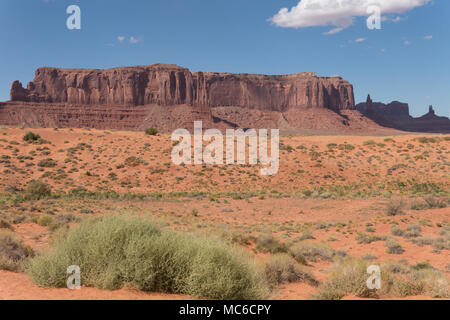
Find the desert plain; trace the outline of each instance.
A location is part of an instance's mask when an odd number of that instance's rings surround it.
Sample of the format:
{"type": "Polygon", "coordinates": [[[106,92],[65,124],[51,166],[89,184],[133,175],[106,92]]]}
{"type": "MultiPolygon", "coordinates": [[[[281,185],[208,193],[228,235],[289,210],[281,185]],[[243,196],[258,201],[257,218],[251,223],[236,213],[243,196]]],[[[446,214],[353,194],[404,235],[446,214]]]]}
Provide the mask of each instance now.
{"type": "Polygon", "coordinates": [[[268,279],[270,289],[264,297],[273,299],[449,299],[450,273],[450,135],[400,134],[393,136],[347,136],[293,135],[280,137],[280,165],[278,175],[261,177],[258,165],[174,165],[171,161],[172,142],[168,134],[107,130],[59,128],[33,129],[5,126],[0,128],[0,233],[14,238],[14,244],[0,247],[0,299],[188,299],[205,297],[165,292],[145,292],[132,285],[116,290],[107,290],[83,285],[80,290],[38,286],[27,271],[27,260],[50,251],[61,231],[76,228],[82,220],[111,215],[132,215],[158,222],[162,228],[196,237],[212,238],[229,246],[241,248],[260,265],[268,279]],[[370,276],[364,272],[367,265],[380,265],[383,273],[382,289],[366,291],[364,279],[370,276]],[[31,186],[37,181],[42,185],[38,191],[31,186]],[[359,283],[351,283],[350,279],[360,279],[359,283]]]}

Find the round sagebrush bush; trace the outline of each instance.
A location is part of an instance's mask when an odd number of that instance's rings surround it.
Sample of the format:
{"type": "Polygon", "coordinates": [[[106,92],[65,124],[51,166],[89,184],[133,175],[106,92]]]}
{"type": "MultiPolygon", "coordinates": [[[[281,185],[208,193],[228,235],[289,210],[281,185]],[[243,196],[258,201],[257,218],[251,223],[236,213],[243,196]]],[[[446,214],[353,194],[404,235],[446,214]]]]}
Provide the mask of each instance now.
{"type": "Polygon", "coordinates": [[[36,134],[30,131],[29,131],[24,135],[23,140],[27,142],[33,142],[37,141],[41,138],[39,134],[36,134]]]}
{"type": "Polygon", "coordinates": [[[366,280],[368,279],[367,271],[368,263],[362,260],[346,257],[347,258],[342,258],[336,261],[332,268],[332,272],[325,282],[320,285],[317,293],[312,297],[319,300],[338,300],[348,295],[354,295],[360,297],[373,297],[374,291],[370,290],[367,286],[366,280]]]}
{"type": "Polygon", "coordinates": [[[158,130],[156,128],[150,127],[152,128],[148,128],[145,130],[145,134],[148,135],[154,136],[158,134],[158,130]]]}
{"type": "Polygon", "coordinates": [[[405,251],[398,241],[397,241],[394,239],[387,239],[385,243],[387,253],[392,254],[401,254],[405,251]]]}
{"type": "Polygon", "coordinates": [[[262,267],[256,263],[253,259],[250,259],[245,251],[238,249],[233,249],[231,252],[229,246],[215,242],[202,241],[196,244],[201,247],[192,262],[192,269],[188,277],[186,285],[188,289],[187,293],[191,295],[198,295],[197,292],[202,292],[204,296],[211,297],[215,299],[236,299],[240,300],[255,299],[259,299],[268,295],[268,288],[262,267]]]}
{"type": "Polygon", "coordinates": [[[334,254],[335,256],[335,251],[330,247],[326,244],[322,243],[307,241],[303,241],[293,245],[289,250],[290,254],[300,263],[305,264],[309,261],[315,262],[319,259],[329,261],[333,260],[334,254]]]}
{"type": "Polygon", "coordinates": [[[37,180],[31,180],[27,185],[26,190],[25,188],[24,199],[27,200],[38,200],[46,198],[51,196],[51,187],[45,183],[41,181],[37,180]]]}
{"type": "Polygon", "coordinates": [[[268,291],[266,282],[253,259],[235,248],[214,241],[197,238],[185,234],[162,229],[153,222],[140,218],[128,216],[105,216],[107,217],[88,219],[73,229],[47,253],[33,259],[27,268],[27,272],[36,284],[46,287],[65,287],[67,278],[67,266],[76,265],[80,267],[82,284],[103,289],[114,290],[130,285],[144,291],[185,294],[200,297],[216,299],[260,299],[266,297],[268,291]]]}
{"type": "Polygon", "coordinates": [[[265,265],[265,269],[266,277],[270,283],[274,286],[284,283],[297,282],[305,282],[315,286],[319,283],[315,280],[313,276],[305,267],[298,264],[292,257],[287,254],[277,254],[268,257],[265,265]]]}
{"type": "Polygon", "coordinates": [[[23,244],[22,239],[18,236],[12,232],[8,230],[0,230],[0,270],[17,271],[22,271],[23,263],[25,260],[33,256],[34,254],[33,250],[29,247],[23,244]]]}

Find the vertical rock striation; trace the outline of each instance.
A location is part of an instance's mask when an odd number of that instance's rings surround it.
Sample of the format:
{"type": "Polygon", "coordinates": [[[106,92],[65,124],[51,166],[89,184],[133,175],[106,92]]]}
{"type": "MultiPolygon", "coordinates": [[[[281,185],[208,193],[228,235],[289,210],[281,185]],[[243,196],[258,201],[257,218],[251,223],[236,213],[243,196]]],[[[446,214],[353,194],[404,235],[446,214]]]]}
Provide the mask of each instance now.
{"type": "Polygon", "coordinates": [[[260,110],[284,111],[291,108],[328,108],[336,111],[354,109],[353,86],[339,77],[318,77],[313,73],[303,73],[290,75],[274,76],[242,74],[191,72],[187,69],[173,65],[156,64],[151,66],[118,68],[103,70],[40,68],[36,70],[34,80],[24,89],[18,80],[14,82],[11,89],[11,101],[81,104],[82,105],[121,105],[132,106],[156,104],[162,106],[185,105],[194,106],[217,107],[229,106],[262,109],[260,110]]]}

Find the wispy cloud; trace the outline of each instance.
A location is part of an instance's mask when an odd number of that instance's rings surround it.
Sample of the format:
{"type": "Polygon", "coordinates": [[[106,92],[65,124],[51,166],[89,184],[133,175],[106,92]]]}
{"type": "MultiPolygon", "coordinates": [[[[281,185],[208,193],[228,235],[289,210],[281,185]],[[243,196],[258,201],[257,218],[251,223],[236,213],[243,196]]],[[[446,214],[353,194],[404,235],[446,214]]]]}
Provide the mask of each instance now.
{"type": "Polygon", "coordinates": [[[356,43],[360,43],[366,41],[366,38],[361,38],[363,37],[355,39],[355,41],[356,43]]]}
{"type": "MultiPolygon", "coordinates": [[[[130,36],[128,40],[129,43],[132,44],[136,44],[143,41],[142,38],[138,38],[134,36],[130,36]]],[[[123,43],[127,38],[124,36],[123,35],[119,35],[118,37],[117,35],[117,40],[121,43],[123,43]]]]}
{"type": "Polygon", "coordinates": [[[405,19],[399,16],[392,17],[386,16],[382,16],[381,19],[382,22],[392,22],[397,23],[404,20],[405,19]]]}
{"type": "Polygon", "coordinates": [[[405,41],[402,43],[406,46],[410,45],[412,43],[409,41],[405,41]]]}
{"type": "Polygon", "coordinates": [[[135,36],[131,36],[129,40],[129,41],[131,44],[135,44],[140,42],[143,40],[133,37],[135,36]]]}
{"type": "MultiPolygon", "coordinates": [[[[301,28],[317,26],[332,26],[336,27],[325,34],[334,34],[352,25],[355,17],[369,16],[366,9],[371,5],[375,3],[379,6],[383,15],[396,14],[400,14],[429,3],[432,0],[378,0],[375,2],[372,0],[346,1],[340,0],[300,0],[297,5],[290,9],[283,8],[269,20],[278,26],[289,28],[301,28]]],[[[390,20],[396,22],[401,21],[399,16],[390,20]]]]}
{"type": "Polygon", "coordinates": [[[426,40],[432,40],[433,38],[433,36],[432,35],[428,35],[423,38],[426,40]]]}
{"type": "Polygon", "coordinates": [[[335,34],[341,32],[344,28],[339,27],[337,28],[332,29],[329,31],[322,34],[329,35],[335,34]]]}

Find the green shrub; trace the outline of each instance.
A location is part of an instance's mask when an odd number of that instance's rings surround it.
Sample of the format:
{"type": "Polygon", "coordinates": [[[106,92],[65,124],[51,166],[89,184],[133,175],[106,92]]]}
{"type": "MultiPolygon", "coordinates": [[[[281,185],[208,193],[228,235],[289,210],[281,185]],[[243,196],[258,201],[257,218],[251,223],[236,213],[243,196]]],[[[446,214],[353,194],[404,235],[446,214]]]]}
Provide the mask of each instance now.
{"type": "Polygon", "coordinates": [[[158,132],[156,128],[151,127],[151,128],[146,129],[145,132],[146,135],[150,135],[153,136],[158,134],[158,132]]]}
{"type": "Polygon", "coordinates": [[[80,266],[83,285],[112,290],[121,288],[127,285],[133,285],[144,291],[185,294],[200,297],[216,299],[259,299],[268,296],[268,287],[262,270],[245,252],[218,242],[161,229],[154,223],[140,218],[128,216],[108,216],[95,219],[87,219],[67,233],[65,238],[55,243],[52,250],[41,256],[34,258],[25,270],[36,284],[46,287],[65,287],[67,277],[66,270],[68,266],[75,265],[80,266]]]}
{"type": "Polygon", "coordinates": [[[408,274],[412,271],[411,270],[407,263],[403,262],[393,261],[388,261],[384,263],[383,263],[381,267],[383,271],[384,271],[390,274],[396,274],[403,275],[408,274]]]}
{"type": "Polygon", "coordinates": [[[401,297],[423,295],[438,298],[450,298],[450,288],[446,277],[428,264],[422,263],[412,267],[407,265],[406,263],[390,261],[384,263],[380,266],[381,272],[381,290],[371,290],[367,288],[367,280],[369,276],[367,272],[368,263],[362,260],[348,257],[337,261],[333,266],[331,275],[328,277],[327,281],[320,285],[317,293],[313,298],[328,300],[340,299],[349,295],[353,295],[364,298],[381,296],[394,297],[401,297]]]}
{"type": "Polygon", "coordinates": [[[415,244],[420,246],[431,245],[435,242],[435,238],[429,237],[418,237],[420,238],[415,238],[410,240],[415,244]]]}
{"type": "Polygon", "coordinates": [[[411,267],[411,272],[405,277],[399,277],[391,278],[386,286],[389,290],[391,296],[398,297],[416,296],[421,295],[430,296],[434,298],[450,298],[450,290],[448,282],[445,276],[433,268],[427,267],[423,269],[423,266],[418,269],[415,267],[411,267]]]}
{"type": "Polygon", "coordinates": [[[317,285],[318,283],[314,278],[312,274],[304,267],[299,265],[293,258],[286,254],[277,254],[268,257],[266,261],[265,268],[266,277],[269,283],[273,286],[284,283],[299,282],[304,282],[308,283],[312,285],[317,285]]]}
{"type": "Polygon", "coordinates": [[[24,135],[23,140],[27,142],[33,142],[37,141],[41,138],[39,134],[34,134],[33,132],[29,131],[24,135]]]}
{"type": "Polygon", "coordinates": [[[401,200],[391,200],[386,206],[386,211],[388,216],[394,216],[403,214],[404,202],[401,200]]]}
{"type": "Polygon", "coordinates": [[[1,218],[0,219],[0,229],[8,229],[12,231],[13,231],[13,228],[9,222],[1,218]]]}
{"type": "Polygon", "coordinates": [[[332,260],[336,252],[327,245],[327,244],[315,242],[306,241],[302,241],[294,245],[289,249],[289,253],[300,263],[304,264],[308,261],[316,262],[319,259],[331,261],[332,260]]]}
{"type": "Polygon", "coordinates": [[[38,225],[43,226],[50,226],[53,221],[53,218],[51,216],[47,215],[43,215],[39,217],[36,222],[37,222],[38,225]]]}
{"type": "Polygon", "coordinates": [[[375,295],[376,291],[374,290],[370,290],[367,286],[367,280],[369,276],[367,272],[368,263],[362,260],[348,257],[339,260],[333,265],[331,274],[324,283],[319,286],[318,293],[312,297],[321,300],[334,300],[341,299],[348,295],[354,295],[360,297],[371,297],[375,295]]]}
{"type": "Polygon", "coordinates": [[[419,141],[421,143],[434,143],[438,142],[438,139],[437,138],[427,137],[420,137],[415,140],[419,141]]]}
{"type": "Polygon", "coordinates": [[[266,253],[276,254],[277,253],[285,253],[289,250],[286,244],[281,242],[270,235],[261,235],[256,238],[256,249],[261,252],[266,253]]]}
{"type": "Polygon", "coordinates": [[[372,146],[376,144],[377,143],[373,140],[370,140],[363,142],[363,145],[368,146],[372,146]]]}
{"type": "Polygon", "coordinates": [[[438,208],[439,209],[448,207],[444,200],[438,199],[432,196],[428,196],[424,198],[424,199],[430,209],[438,208]]]}
{"type": "Polygon", "coordinates": [[[134,156],[129,156],[131,157],[126,158],[124,162],[124,165],[131,167],[136,167],[140,165],[140,164],[144,164],[145,162],[142,158],[134,156]]]}
{"type": "Polygon", "coordinates": [[[387,252],[391,254],[401,254],[405,251],[404,250],[400,244],[396,240],[392,239],[388,239],[385,244],[387,248],[387,252]]]}
{"type": "Polygon", "coordinates": [[[24,194],[24,198],[27,200],[38,200],[51,196],[51,187],[45,183],[41,181],[34,181],[34,180],[29,182],[27,186],[24,194]]]}
{"type": "Polygon", "coordinates": [[[420,236],[421,234],[421,228],[419,224],[410,224],[406,229],[406,231],[404,235],[407,238],[416,238],[420,236]]]}
{"type": "Polygon", "coordinates": [[[380,236],[372,234],[371,234],[358,233],[358,234],[355,238],[358,244],[369,244],[373,242],[386,240],[386,236],[380,236]]]}
{"type": "Polygon", "coordinates": [[[22,271],[23,263],[26,259],[34,255],[33,250],[27,246],[24,245],[20,237],[9,231],[4,230],[0,230],[0,269],[5,270],[17,272],[18,271],[22,271]]]}
{"type": "Polygon", "coordinates": [[[391,235],[398,236],[402,236],[404,235],[404,231],[399,227],[396,225],[392,225],[391,228],[391,235]]]}
{"type": "Polygon", "coordinates": [[[46,158],[48,159],[44,159],[38,162],[38,166],[44,168],[51,168],[56,166],[57,164],[58,163],[54,160],[50,158],[46,158]]]}
{"type": "Polygon", "coordinates": [[[410,208],[412,210],[424,210],[429,209],[429,207],[426,203],[419,201],[415,201],[411,203],[410,208]]]}

